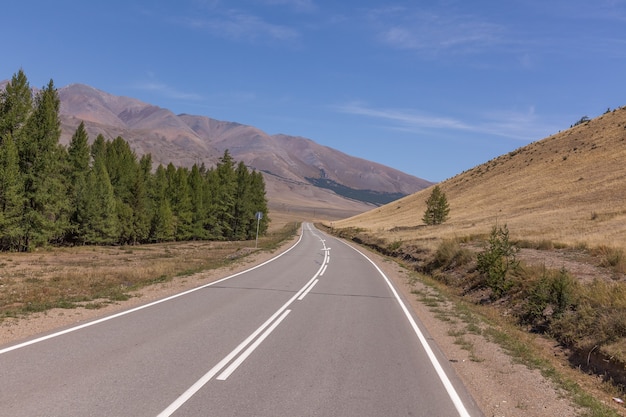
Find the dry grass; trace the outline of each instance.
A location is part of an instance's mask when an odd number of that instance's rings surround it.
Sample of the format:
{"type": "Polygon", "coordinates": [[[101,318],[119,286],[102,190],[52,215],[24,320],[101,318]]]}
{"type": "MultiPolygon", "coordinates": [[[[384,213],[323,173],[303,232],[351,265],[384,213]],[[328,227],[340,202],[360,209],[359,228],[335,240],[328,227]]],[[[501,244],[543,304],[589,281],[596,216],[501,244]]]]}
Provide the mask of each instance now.
{"type": "Polygon", "coordinates": [[[523,239],[536,242],[547,241],[570,245],[605,246],[626,249],[626,108],[621,108],[588,122],[529,145],[476,167],[439,184],[446,195],[451,208],[449,220],[444,225],[425,227],[421,219],[426,208],[425,203],[431,190],[427,189],[377,209],[333,223],[336,228],[357,227],[373,233],[389,242],[451,238],[487,234],[495,223],[507,224],[513,239],[523,239]]]}
{"type": "MultiPolygon", "coordinates": [[[[507,225],[512,240],[527,248],[526,252],[543,252],[537,255],[540,269],[534,272],[527,268],[525,275],[516,277],[514,291],[490,306],[497,317],[508,315],[521,305],[536,307],[533,314],[543,320],[550,333],[571,349],[569,361],[599,375],[609,376],[623,389],[626,385],[626,332],[626,291],[623,280],[626,265],[626,108],[622,108],[494,159],[439,184],[446,195],[451,210],[447,223],[435,226],[424,226],[422,218],[431,189],[427,189],[387,205],[347,219],[325,223],[344,234],[357,234],[363,240],[369,239],[384,247],[392,242],[401,242],[405,251],[414,252],[413,247],[427,253],[415,262],[416,267],[436,266],[434,273],[441,281],[465,291],[472,288],[472,265],[463,266],[467,261],[462,248],[482,246],[494,225],[507,225]],[[566,279],[565,267],[571,267],[577,280],[566,279]],[[605,270],[601,277],[593,274],[600,269],[605,270]],[[545,272],[546,266],[557,270],[545,272]]],[[[485,295],[477,290],[474,296],[481,301],[485,295]]]]}
{"type": "MultiPolygon", "coordinates": [[[[205,270],[223,266],[254,251],[256,242],[217,242],[200,241],[117,247],[104,247],[88,246],[72,248],[57,248],[30,253],[0,253],[0,320],[4,317],[13,317],[54,308],[72,308],[79,306],[90,308],[98,308],[113,302],[127,299],[131,292],[144,286],[205,270]]],[[[292,235],[295,229],[294,225],[284,225],[282,229],[273,228],[271,233],[259,240],[259,249],[271,249],[287,237],[292,235]]]]}

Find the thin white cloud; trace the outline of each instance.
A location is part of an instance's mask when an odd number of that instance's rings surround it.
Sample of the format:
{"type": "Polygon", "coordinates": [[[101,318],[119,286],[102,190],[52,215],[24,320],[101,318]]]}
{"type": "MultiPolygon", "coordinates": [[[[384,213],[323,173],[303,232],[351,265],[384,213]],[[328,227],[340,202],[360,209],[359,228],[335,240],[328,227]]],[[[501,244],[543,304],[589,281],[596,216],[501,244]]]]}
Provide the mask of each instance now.
{"type": "Polygon", "coordinates": [[[380,40],[393,48],[415,50],[424,53],[476,53],[500,45],[504,42],[503,38],[504,28],[500,25],[470,15],[433,12],[394,7],[383,9],[373,10],[368,13],[371,22],[375,25],[380,40]]]}
{"type": "Polygon", "coordinates": [[[290,27],[271,23],[255,15],[236,10],[229,10],[212,17],[200,17],[188,18],[184,20],[185,24],[195,29],[207,30],[214,35],[238,41],[287,41],[289,42],[296,41],[300,36],[299,32],[290,27]]]}
{"type": "Polygon", "coordinates": [[[358,102],[354,102],[334,107],[340,112],[356,115],[371,117],[390,121],[400,124],[395,127],[410,127],[422,129],[444,129],[471,130],[471,126],[465,124],[460,121],[450,118],[434,116],[412,111],[393,109],[376,109],[368,107],[362,103],[358,102]]]}
{"type": "Polygon", "coordinates": [[[298,12],[309,12],[316,11],[317,7],[313,0],[263,0],[264,3],[270,5],[287,6],[293,9],[298,12]]]}
{"type": "Polygon", "coordinates": [[[541,14],[550,16],[555,19],[580,20],[602,20],[608,23],[613,22],[622,22],[626,21],[626,1],[622,0],[595,0],[592,8],[588,0],[552,0],[548,2],[544,1],[528,3],[528,6],[538,10],[541,14]]]}
{"type": "Polygon", "coordinates": [[[533,106],[524,112],[514,111],[505,112],[501,111],[486,113],[472,117],[471,121],[464,121],[456,118],[434,115],[414,110],[400,109],[376,109],[359,102],[354,102],[334,107],[336,111],[386,121],[386,128],[396,130],[419,133],[438,131],[455,131],[484,134],[518,140],[526,141],[539,139],[556,131],[548,126],[539,124],[533,106]]]}
{"type": "Polygon", "coordinates": [[[209,101],[214,102],[220,103],[237,104],[248,103],[256,101],[257,97],[257,93],[246,91],[231,91],[227,92],[215,93],[209,97],[209,101]]]}
{"type": "Polygon", "coordinates": [[[203,100],[203,97],[195,93],[191,93],[182,91],[163,83],[155,81],[147,81],[143,82],[135,83],[133,86],[134,89],[151,92],[171,99],[182,100],[191,100],[196,101],[203,100]]]}

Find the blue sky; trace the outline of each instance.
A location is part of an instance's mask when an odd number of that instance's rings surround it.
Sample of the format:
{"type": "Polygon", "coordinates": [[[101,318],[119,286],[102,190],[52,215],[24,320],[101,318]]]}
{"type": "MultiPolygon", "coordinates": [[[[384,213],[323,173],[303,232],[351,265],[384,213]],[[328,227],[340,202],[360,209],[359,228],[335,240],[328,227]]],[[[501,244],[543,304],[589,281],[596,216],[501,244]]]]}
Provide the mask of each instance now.
{"type": "Polygon", "coordinates": [[[20,0],[2,5],[0,79],[8,79],[22,67],[32,86],[41,87],[52,78],[58,88],[73,83],[87,84],[113,94],[133,97],[178,113],[188,113],[255,126],[270,134],[282,133],[305,137],[355,156],[375,161],[432,181],[441,181],[495,157],[565,129],[584,116],[594,117],[626,103],[626,0],[393,1],[251,0],[111,0],[94,2],[73,0],[20,0]]]}

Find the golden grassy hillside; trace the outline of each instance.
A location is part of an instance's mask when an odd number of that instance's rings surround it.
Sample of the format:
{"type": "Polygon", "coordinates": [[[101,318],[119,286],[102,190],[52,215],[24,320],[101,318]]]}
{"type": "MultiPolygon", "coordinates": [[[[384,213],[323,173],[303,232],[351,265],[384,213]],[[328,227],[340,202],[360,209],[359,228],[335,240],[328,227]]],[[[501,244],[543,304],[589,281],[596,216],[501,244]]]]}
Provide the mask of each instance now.
{"type": "Polygon", "coordinates": [[[540,242],[545,240],[570,245],[584,244],[593,246],[604,245],[622,248],[626,247],[626,108],[621,108],[494,159],[439,184],[446,195],[450,206],[450,218],[442,225],[425,227],[421,219],[426,208],[425,202],[431,192],[429,188],[387,205],[332,224],[336,228],[356,227],[372,233],[391,242],[459,237],[488,233],[495,224],[507,224],[513,238],[540,242]]]}

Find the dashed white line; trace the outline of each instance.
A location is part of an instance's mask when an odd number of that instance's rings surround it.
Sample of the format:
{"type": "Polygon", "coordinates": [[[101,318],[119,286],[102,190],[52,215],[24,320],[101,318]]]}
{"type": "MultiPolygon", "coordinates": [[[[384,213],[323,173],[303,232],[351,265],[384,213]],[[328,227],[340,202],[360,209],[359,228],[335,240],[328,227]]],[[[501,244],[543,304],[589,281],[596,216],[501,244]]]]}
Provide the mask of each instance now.
{"type": "Polygon", "coordinates": [[[328,251],[325,251],[324,260],[320,268],[312,278],[288,301],[279,309],[264,323],[230,353],[201,378],[196,382],[156,417],[169,417],[205,385],[226,366],[231,363],[216,379],[222,381],[227,379],[263,341],[286,317],[291,312],[287,308],[296,300],[301,300],[319,280],[317,278],[327,266],[328,255],[328,251]],[[233,361],[245,348],[246,349],[237,359],[233,361]]]}

